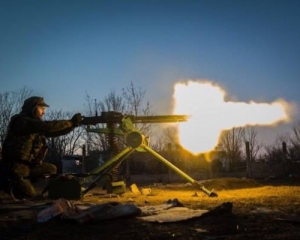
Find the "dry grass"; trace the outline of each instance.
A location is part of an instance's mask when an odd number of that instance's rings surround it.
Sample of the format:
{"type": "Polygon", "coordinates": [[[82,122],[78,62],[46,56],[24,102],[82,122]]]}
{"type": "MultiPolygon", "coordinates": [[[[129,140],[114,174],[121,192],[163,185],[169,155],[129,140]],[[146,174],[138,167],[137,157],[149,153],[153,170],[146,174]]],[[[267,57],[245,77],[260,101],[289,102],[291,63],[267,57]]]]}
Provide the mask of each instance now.
{"type": "Polygon", "coordinates": [[[297,213],[300,208],[300,186],[278,185],[263,184],[259,183],[254,180],[231,178],[224,179],[216,179],[202,184],[208,189],[213,189],[219,196],[213,198],[206,195],[200,190],[187,184],[153,185],[145,187],[151,189],[151,194],[147,195],[133,193],[129,191],[117,198],[104,198],[96,194],[92,196],[84,198],[84,201],[102,203],[100,202],[116,201],[124,203],[132,202],[140,206],[148,205],[157,205],[166,202],[167,200],[176,198],[187,207],[202,209],[211,209],[225,202],[232,202],[234,207],[234,211],[244,213],[260,209],[292,213],[297,213]]]}

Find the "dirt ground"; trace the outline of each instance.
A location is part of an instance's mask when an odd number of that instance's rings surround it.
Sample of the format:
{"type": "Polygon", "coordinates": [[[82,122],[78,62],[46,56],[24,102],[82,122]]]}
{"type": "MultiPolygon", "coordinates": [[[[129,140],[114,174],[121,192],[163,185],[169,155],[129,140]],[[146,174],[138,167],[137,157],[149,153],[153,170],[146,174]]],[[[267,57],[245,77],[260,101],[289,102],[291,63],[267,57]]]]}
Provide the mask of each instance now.
{"type": "Polygon", "coordinates": [[[84,203],[93,203],[100,204],[110,202],[117,202],[121,204],[132,203],[138,206],[159,205],[170,199],[178,199],[186,208],[210,210],[209,212],[200,217],[182,221],[168,223],[148,222],[135,217],[119,218],[83,224],[79,224],[69,220],[56,217],[46,222],[38,223],[36,217],[41,208],[22,209],[22,204],[11,204],[10,196],[0,193],[0,235],[0,240],[13,239],[33,240],[62,239],[120,239],[124,240],[141,239],[180,239],[184,240],[195,239],[215,240],[236,239],[300,239],[300,185],[298,181],[287,181],[275,180],[259,182],[253,180],[239,179],[216,179],[203,184],[209,189],[214,188],[219,196],[215,198],[209,197],[190,184],[155,184],[143,187],[151,190],[151,194],[145,195],[129,192],[119,196],[103,194],[103,190],[95,189],[80,201],[84,203]],[[226,204],[233,208],[221,208],[226,204]],[[16,210],[16,206],[21,207],[16,210]]]}

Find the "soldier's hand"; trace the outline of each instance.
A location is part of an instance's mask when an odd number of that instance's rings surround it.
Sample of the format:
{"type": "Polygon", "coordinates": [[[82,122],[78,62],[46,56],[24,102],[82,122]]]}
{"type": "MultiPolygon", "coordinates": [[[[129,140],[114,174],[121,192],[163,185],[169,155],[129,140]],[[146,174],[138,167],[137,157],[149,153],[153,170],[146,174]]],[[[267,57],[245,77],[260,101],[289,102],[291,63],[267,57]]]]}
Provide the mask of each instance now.
{"type": "Polygon", "coordinates": [[[71,119],[71,123],[72,122],[74,127],[75,127],[79,126],[82,120],[82,115],[79,113],[76,114],[75,113],[71,119]]]}

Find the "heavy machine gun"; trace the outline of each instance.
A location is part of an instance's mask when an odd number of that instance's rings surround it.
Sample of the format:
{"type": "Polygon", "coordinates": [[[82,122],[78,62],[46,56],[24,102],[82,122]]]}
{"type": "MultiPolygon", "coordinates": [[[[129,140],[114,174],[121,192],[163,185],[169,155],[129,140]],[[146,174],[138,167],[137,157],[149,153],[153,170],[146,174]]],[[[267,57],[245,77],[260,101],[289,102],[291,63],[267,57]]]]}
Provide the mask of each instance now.
{"type": "Polygon", "coordinates": [[[149,147],[148,144],[147,138],[135,128],[135,124],[156,123],[171,123],[184,122],[188,120],[188,115],[168,115],[146,116],[123,115],[122,113],[111,111],[107,112],[102,112],[100,116],[87,117],[83,117],[80,125],[87,125],[87,131],[106,135],[109,146],[114,154],[111,158],[102,165],[92,170],[88,175],[96,176],[90,184],[84,189],[82,193],[85,194],[96,186],[98,181],[100,181],[121,164],[129,155],[135,151],[145,151],[151,154],[189,182],[198,187],[206,194],[211,197],[217,197],[216,193],[207,189],[201,184],[186,174],[162,156],[149,147]],[[120,151],[116,150],[117,135],[122,135],[126,138],[125,148],[120,151]],[[91,125],[104,124],[107,126],[103,128],[91,127],[91,125]]]}
{"type": "Polygon", "coordinates": [[[188,120],[188,116],[186,115],[165,115],[147,116],[143,116],[125,115],[119,112],[111,111],[107,111],[109,112],[102,112],[100,116],[84,117],[83,118],[81,122],[82,125],[95,125],[101,123],[107,123],[124,124],[128,119],[129,121],[129,118],[132,123],[165,123],[180,122],[184,122],[188,120]]]}

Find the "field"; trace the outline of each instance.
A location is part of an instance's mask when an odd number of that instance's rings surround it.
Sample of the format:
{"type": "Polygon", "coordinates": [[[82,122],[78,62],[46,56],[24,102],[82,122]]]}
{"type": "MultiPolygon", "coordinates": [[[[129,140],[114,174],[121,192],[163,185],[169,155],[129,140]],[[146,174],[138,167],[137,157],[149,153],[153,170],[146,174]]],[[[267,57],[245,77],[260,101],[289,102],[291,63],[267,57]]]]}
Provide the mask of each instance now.
{"type": "MultiPolygon", "coordinates": [[[[212,198],[207,196],[196,188],[188,184],[169,184],[165,185],[157,184],[143,187],[151,189],[151,193],[147,195],[138,194],[128,191],[120,196],[102,194],[100,190],[96,188],[80,202],[100,204],[110,202],[115,202],[123,204],[133,203],[139,207],[148,206],[157,206],[171,199],[178,199],[181,204],[190,209],[196,209],[211,210],[203,216],[183,221],[169,223],[147,222],[136,217],[120,218],[110,220],[91,222],[81,225],[72,221],[56,217],[44,223],[38,223],[35,216],[41,209],[26,209],[15,211],[5,210],[0,211],[0,239],[26,239],[30,240],[45,239],[130,239],[180,239],[184,240],[193,239],[218,240],[233,239],[300,239],[300,182],[275,180],[267,181],[258,181],[243,179],[228,178],[224,179],[215,179],[203,183],[208,190],[213,188],[219,197],[212,198]]],[[[3,206],[9,201],[5,195],[1,194],[1,199],[3,206]]]]}

